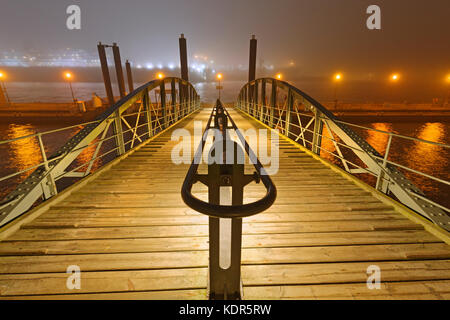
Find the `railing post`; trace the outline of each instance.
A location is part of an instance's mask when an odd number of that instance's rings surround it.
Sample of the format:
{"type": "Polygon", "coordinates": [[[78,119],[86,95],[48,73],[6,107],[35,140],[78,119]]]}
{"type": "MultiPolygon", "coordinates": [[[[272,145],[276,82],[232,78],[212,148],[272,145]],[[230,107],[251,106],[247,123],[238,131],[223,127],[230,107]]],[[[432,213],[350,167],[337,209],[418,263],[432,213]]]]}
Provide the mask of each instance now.
{"type": "Polygon", "coordinates": [[[272,84],[271,101],[270,109],[269,124],[270,127],[274,127],[275,126],[274,119],[274,111],[276,107],[277,97],[277,87],[276,80],[272,80],[272,84]]]}
{"type": "Polygon", "coordinates": [[[166,103],[166,97],[165,84],[164,80],[161,80],[160,85],[160,99],[162,116],[164,123],[162,127],[163,128],[167,128],[168,126],[167,120],[166,103]]]}
{"type": "Polygon", "coordinates": [[[258,83],[256,80],[254,85],[253,92],[253,99],[254,111],[254,115],[257,119],[259,115],[258,114],[258,83]]]}
{"type": "Polygon", "coordinates": [[[114,112],[114,115],[113,134],[115,135],[116,147],[118,148],[116,152],[119,156],[125,153],[125,146],[124,141],[122,124],[121,119],[120,108],[116,108],[118,109],[114,112]]]}
{"type": "Polygon", "coordinates": [[[263,122],[264,122],[264,114],[266,99],[266,81],[267,80],[263,79],[261,81],[261,100],[260,117],[260,121],[263,122]]]}
{"type": "Polygon", "coordinates": [[[171,100],[172,112],[174,119],[174,121],[175,123],[178,119],[178,113],[176,99],[176,90],[175,83],[175,79],[174,77],[171,81],[171,100]]]}
{"type": "Polygon", "coordinates": [[[390,132],[386,148],[385,154],[383,160],[382,167],[379,172],[377,179],[376,185],[376,189],[386,194],[388,190],[389,183],[388,182],[384,180],[384,174],[385,176],[383,169],[385,169],[387,165],[387,161],[389,153],[392,140],[392,135],[390,132]]]}
{"type": "Polygon", "coordinates": [[[321,119],[321,112],[317,109],[315,109],[315,116],[314,127],[313,136],[312,147],[312,151],[317,154],[320,155],[320,150],[322,138],[323,126],[323,122],[321,119]]]}
{"type": "Polygon", "coordinates": [[[251,112],[250,114],[250,85],[249,85],[247,86],[246,87],[246,91],[245,89],[246,97],[246,106],[247,112],[250,116],[251,112]]]}
{"type": "Polygon", "coordinates": [[[148,138],[150,138],[153,134],[153,128],[151,111],[150,106],[150,101],[148,89],[146,89],[143,94],[142,100],[143,98],[144,107],[146,111],[146,115],[148,132],[148,138]]]}
{"type": "Polygon", "coordinates": [[[286,107],[285,124],[285,136],[289,137],[289,135],[291,131],[291,113],[293,106],[293,96],[291,88],[288,89],[288,94],[286,107]]]}
{"type": "Polygon", "coordinates": [[[37,137],[38,137],[38,140],[41,153],[44,165],[46,177],[46,181],[42,181],[41,185],[43,190],[43,195],[45,199],[47,199],[57,194],[57,189],[56,184],[52,175],[49,168],[48,161],[45,150],[42,138],[42,134],[40,132],[37,137]]]}

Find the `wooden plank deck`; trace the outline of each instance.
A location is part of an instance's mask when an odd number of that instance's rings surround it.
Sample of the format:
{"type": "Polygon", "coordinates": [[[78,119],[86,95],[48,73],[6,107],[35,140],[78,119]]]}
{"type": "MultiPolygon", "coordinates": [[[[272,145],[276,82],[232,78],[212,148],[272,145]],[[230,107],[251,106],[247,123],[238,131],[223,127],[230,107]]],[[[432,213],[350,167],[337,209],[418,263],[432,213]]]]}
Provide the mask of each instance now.
{"type": "MultiPolygon", "coordinates": [[[[188,165],[184,164],[177,166],[169,160],[173,146],[178,143],[170,139],[172,130],[183,127],[193,130],[193,119],[206,121],[211,113],[209,108],[191,116],[130,155],[89,183],[72,192],[65,200],[50,206],[45,212],[0,242],[0,299],[206,299],[208,249],[207,218],[186,207],[181,199],[180,190],[188,165]],[[66,287],[67,269],[72,264],[81,268],[81,290],[70,290],[66,287]]],[[[380,200],[370,188],[363,188],[285,140],[280,139],[280,170],[273,178],[278,190],[278,197],[274,205],[264,213],[243,220],[242,274],[245,299],[450,299],[450,246],[399,212],[398,207],[380,200]],[[369,290],[366,285],[367,268],[376,264],[381,270],[381,289],[369,290]]],[[[237,111],[229,111],[240,129],[262,127],[257,122],[246,119],[237,111]]],[[[245,194],[246,202],[254,201],[263,194],[262,186],[248,186],[245,194]]],[[[206,187],[195,185],[195,191],[200,198],[207,199],[206,187]]]]}

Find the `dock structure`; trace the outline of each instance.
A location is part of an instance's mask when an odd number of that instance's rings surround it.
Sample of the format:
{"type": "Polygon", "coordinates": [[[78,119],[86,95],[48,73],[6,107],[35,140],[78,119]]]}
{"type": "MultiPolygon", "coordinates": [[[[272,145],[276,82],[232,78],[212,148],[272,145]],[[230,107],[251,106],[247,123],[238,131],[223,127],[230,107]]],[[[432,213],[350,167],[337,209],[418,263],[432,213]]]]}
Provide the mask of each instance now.
{"type": "MultiPolygon", "coordinates": [[[[192,131],[196,120],[207,121],[211,106],[204,106],[117,158],[112,162],[13,221],[1,230],[4,235],[0,245],[0,299],[207,299],[208,247],[208,218],[187,207],[181,199],[180,188],[190,162],[177,165],[170,160],[173,147],[180,142],[170,139],[174,130],[182,128],[192,131]],[[68,266],[79,266],[82,286],[78,289],[68,289],[68,266]]],[[[265,212],[243,219],[242,260],[243,299],[450,299],[450,253],[449,238],[446,232],[393,200],[284,136],[279,137],[279,171],[271,177],[277,188],[278,194],[275,203],[265,212]],[[381,271],[380,288],[369,289],[367,281],[374,267],[381,271]]],[[[265,125],[236,108],[228,111],[241,130],[252,128],[259,129],[265,125]]],[[[245,202],[251,202],[263,196],[262,190],[255,184],[245,188],[245,202]]],[[[195,194],[207,202],[207,187],[195,185],[195,194]]]]}

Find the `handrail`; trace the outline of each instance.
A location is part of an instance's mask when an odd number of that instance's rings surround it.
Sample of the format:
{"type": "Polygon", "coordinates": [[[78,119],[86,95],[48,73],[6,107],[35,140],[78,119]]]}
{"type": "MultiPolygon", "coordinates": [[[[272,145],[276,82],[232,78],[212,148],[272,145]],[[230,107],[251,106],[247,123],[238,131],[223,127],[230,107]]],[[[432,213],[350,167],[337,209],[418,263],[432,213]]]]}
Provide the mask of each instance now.
{"type": "Polygon", "coordinates": [[[183,201],[191,208],[199,212],[213,217],[222,218],[241,218],[251,216],[264,211],[272,205],[276,198],[277,192],[275,186],[259,160],[255,156],[254,152],[238,129],[235,123],[226,109],[218,99],[215,108],[213,108],[205,130],[202,136],[202,140],[197,149],[193,160],[189,168],[182,186],[181,193],[183,201]],[[197,198],[192,195],[192,187],[194,183],[198,181],[196,177],[197,171],[199,166],[207,136],[210,129],[212,117],[218,106],[223,108],[227,117],[230,121],[241,142],[250,158],[251,159],[256,159],[256,163],[253,163],[257,174],[263,183],[266,189],[266,193],[264,197],[254,202],[240,205],[221,205],[208,203],[197,198]]]}
{"type": "Polygon", "coordinates": [[[179,78],[173,77],[168,77],[163,79],[152,80],[136,89],[115,103],[93,121],[38,133],[3,141],[0,144],[12,143],[21,139],[36,138],[38,139],[42,160],[39,164],[31,166],[17,173],[10,174],[0,179],[0,181],[12,178],[33,170],[22,182],[0,202],[0,226],[9,222],[28,210],[40,197],[47,199],[57,194],[58,190],[55,182],[62,178],[82,178],[90,173],[94,161],[114,152],[119,156],[132,149],[137,145],[180,119],[185,117],[198,109],[200,105],[200,98],[192,84],[179,78]],[[42,136],[82,126],[83,128],[54,153],[47,157],[42,136]],[[92,147],[97,148],[90,159],[73,169],[66,170],[83,151],[92,147]],[[103,154],[99,154],[102,143],[115,139],[115,147],[103,154]],[[131,107],[139,108],[139,112],[126,114],[123,113],[131,107]],[[150,91],[155,89],[160,91],[155,92],[156,101],[152,102],[150,91]],[[130,125],[130,117],[136,118],[134,126],[130,125]],[[113,134],[107,137],[109,129],[112,125],[113,134]],[[86,167],[85,172],[75,171],[82,167],[86,167]],[[130,138],[125,142],[125,135],[130,138]],[[166,96],[171,99],[166,102],[166,96]],[[165,88],[169,83],[170,89],[165,88]],[[127,128],[122,129],[123,123],[127,128]]]}
{"type": "Polygon", "coordinates": [[[388,140],[384,157],[365,140],[349,127],[352,126],[365,129],[364,127],[348,123],[341,120],[317,101],[304,92],[284,81],[271,78],[261,78],[249,82],[241,88],[236,105],[237,108],[273,128],[279,128],[284,135],[295,142],[302,141],[304,146],[320,156],[320,150],[324,151],[341,160],[345,170],[351,173],[371,173],[377,178],[376,189],[388,195],[392,194],[402,203],[443,228],[450,232],[450,218],[444,211],[450,212],[445,206],[439,205],[427,198],[421,190],[405,177],[399,169],[406,170],[441,183],[448,185],[447,181],[401,165],[387,159],[388,158],[392,137],[402,138],[445,148],[449,148],[449,145],[439,143],[369,128],[368,129],[387,134],[388,140]],[[341,151],[340,147],[353,152],[366,167],[366,169],[354,163],[341,151]],[[333,144],[337,154],[322,147],[322,138],[330,140],[333,144]],[[278,94],[279,88],[287,91],[286,98],[283,104],[278,103],[278,94]],[[272,89],[270,95],[269,104],[266,98],[266,84],[271,84],[272,89]],[[300,116],[311,117],[306,126],[300,116]],[[325,125],[330,137],[325,136],[322,132],[325,125]],[[312,115],[299,112],[303,108],[307,113],[311,111],[312,115]],[[293,116],[297,116],[298,123],[293,123],[293,116]],[[334,139],[334,134],[340,139],[334,139]],[[306,134],[312,139],[307,139],[306,134]]]}

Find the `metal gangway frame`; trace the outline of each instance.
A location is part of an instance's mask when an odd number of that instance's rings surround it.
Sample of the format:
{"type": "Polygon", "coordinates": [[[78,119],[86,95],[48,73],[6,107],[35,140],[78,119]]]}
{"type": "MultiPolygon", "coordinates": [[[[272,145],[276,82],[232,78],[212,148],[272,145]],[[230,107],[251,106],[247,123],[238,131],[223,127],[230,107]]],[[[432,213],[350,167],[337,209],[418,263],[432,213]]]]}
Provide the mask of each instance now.
{"type": "Polygon", "coordinates": [[[241,89],[235,107],[242,112],[252,117],[273,129],[278,129],[280,134],[307,149],[320,156],[321,151],[338,159],[346,171],[351,174],[368,173],[376,178],[375,189],[387,195],[393,196],[400,202],[446,231],[450,231],[450,209],[426,197],[423,191],[407,178],[399,169],[414,173],[448,186],[450,182],[402,165],[388,159],[391,142],[393,137],[421,142],[439,146],[448,149],[450,145],[443,144],[360,126],[342,121],[324,106],[304,92],[284,81],[272,78],[260,78],[246,83],[241,89]],[[389,135],[385,152],[382,156],[378,151],[352,129],[352,127],[372,130],[389,135]],[[327,149],[322,147],[322,139],[328,139],[335,147],[337,154],[327,149]],[[347,152],[342,150],[351,151],[364,165],[358,164],[346,157],[347,152]],[[271,87],[270,94],[266,94],[268,83],[271,87]],[[284,100],[280,98],[282,89],[285,93],[284,100]],[[322,133],[325,126],[330,136],[322,133]]]}
{"type": "Polygon", "coordinates": [[[0,145],[16,142],[25,139],[37,139],[41,153],[42,161],[21,171],[10,174],[0,178],[0,182],[19,178],[23,175],[28,175],[0,203],[0,227],[15,219],[27,211],[41,198],[45,200],[58,194],[57,181],[64,178],[82,178],[88,176],[93,170],[93,165],[95,161],[108,156],[121,156],[146,140],[149,139],[176,122],[188,116],[200,108],[200,97],[191,83],[180,78],[174,77],[167,77],[163,79],[152,80],[136,89],[115,103],[93,121],[7,140],[0,141],[0,145]],[[80,131],[63,144],[56,152],[48,156],[43,138],[63,131],[76,129],[82,127],[80,131]],[[88,148],[95,148],[91,159],[73,168],[74,161],[88,148]],[[114,147],[102,153],[101,146],[110,141],[114,142],[114,147]],[[129,124],[134,119],[134,125],[129,124]]]}

